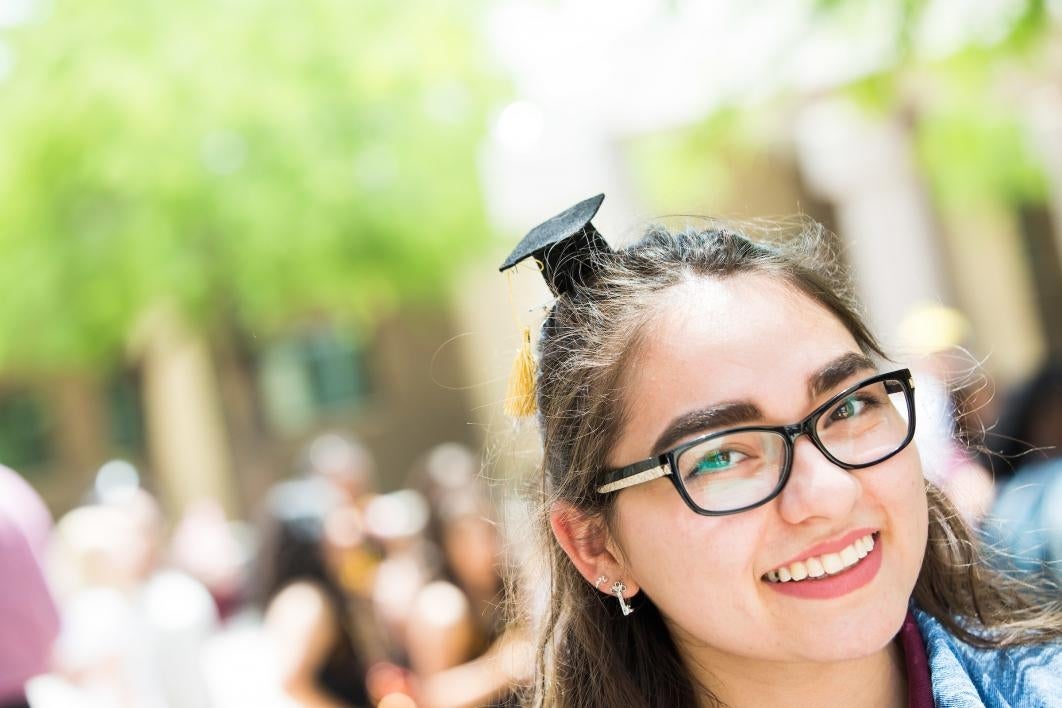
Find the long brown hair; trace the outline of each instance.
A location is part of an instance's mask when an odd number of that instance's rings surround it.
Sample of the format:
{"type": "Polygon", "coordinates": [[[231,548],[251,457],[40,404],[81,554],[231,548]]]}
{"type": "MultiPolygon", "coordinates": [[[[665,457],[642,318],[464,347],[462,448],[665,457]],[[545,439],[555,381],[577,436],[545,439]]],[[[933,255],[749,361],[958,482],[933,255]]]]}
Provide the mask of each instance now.
{"type": "MultiPolygon", "coordinates": [[[[539,343],[537,403],[544,451],[537,530],[548,576],[549,596],[539,616],[528,619],[537,636],[537,672],[527,701],[536,706],[594,707],[633,706],[692,706],[714,703],[713,697],[690,676],[660,612],[644,594],[636,598],[638,612],[621,619],[617,604],[585,582],[552,535],[548,519],[555,502],[566,502],[607,528],[615,496],[595,493],[595,482],[625,420],[623,382],[658,311],[661,291],[692,278],[723,278],[742,273],[767,274],[816,301],[837,317],[867,355],[885,358],[882,349],[862,319],[836,251],[836,243],[819,225],[804,220],[794,234],[772,230],[756,241],[727,228],[697,228],[676,232],[653,226],[639,241],[618,251],[596,254],[592,278],[558,299],[543,325],[539,343]]],[[[914,596],[919,605],[964,640],[983,647],[1034,642],[1062,636],[1062,616],[1057,607],[1038,602],[1035,589],[996,574],[983,563],[971,533],[942,494],[928,484],[929,542],[914,596]]]]}

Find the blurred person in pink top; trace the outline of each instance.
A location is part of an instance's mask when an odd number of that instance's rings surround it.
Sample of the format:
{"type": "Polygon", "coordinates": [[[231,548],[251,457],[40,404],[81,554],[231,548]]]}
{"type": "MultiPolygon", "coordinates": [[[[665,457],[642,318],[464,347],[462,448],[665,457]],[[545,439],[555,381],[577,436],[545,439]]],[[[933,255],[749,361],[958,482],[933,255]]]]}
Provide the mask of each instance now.
{"type": "Polygon", "coordinates": [[[25,697],[25,684],[30,678],[48,671],[51,646],[59,631],[59,615],[43,573],[43,560],[52,527],[51,515],[38,495],[19,475],[0,465],[0,593],[0,708],[28,707],[25,697]]]}

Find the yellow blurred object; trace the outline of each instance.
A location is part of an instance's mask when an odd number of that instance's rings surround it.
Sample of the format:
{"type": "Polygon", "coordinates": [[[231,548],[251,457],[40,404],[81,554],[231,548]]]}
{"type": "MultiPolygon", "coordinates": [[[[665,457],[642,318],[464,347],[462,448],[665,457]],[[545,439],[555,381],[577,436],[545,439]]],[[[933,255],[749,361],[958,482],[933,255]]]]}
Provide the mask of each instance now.
{"type": "Polygon", "coordinates": [[[507,415],[517,418],[530,416],[536,412],[535,391],[535,364],[532,353],[530,328],[525,326],[523,330],[523,343],[514,362],[508,385],[504,409],[507,415]]]}
{"type": "Polygon", "coordinates": [[[970,332],[969,320],[957,309],[939,304],[922,303],[915,306],[904,316],[898,328],[898,336],[901,346],[912,353],[926,355],[947,350],[960,345],[966,340],[970,332]]]}

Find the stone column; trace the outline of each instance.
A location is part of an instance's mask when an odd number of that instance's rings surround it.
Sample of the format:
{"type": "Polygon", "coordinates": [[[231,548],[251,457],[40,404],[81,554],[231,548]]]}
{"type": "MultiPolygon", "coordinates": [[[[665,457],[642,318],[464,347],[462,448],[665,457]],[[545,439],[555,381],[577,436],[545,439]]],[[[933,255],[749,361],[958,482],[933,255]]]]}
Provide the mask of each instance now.
{"type": "Polygon", "coordinates": [[[845,244],[859,295],[866,306],[873,326],[889,346],[902,319],[914,305],[925,302],[950,304],[949,288],[937,244],[937,228],[910,155],[910,143],[901,125],[895,120],[873,120],[847,101],[832,99],[808,106],[798,118],[795,131],[796,145],[800,167],[810,188],[835,205],[838,229],[845,244]]]}
{"type": "Polygon", "coordinates": [[[194,332],[175,312],[159,309],[145,319],[138,333],[137,346],[142,358],[144,409],[150,458],[161,487],[160,492],[172,513],[179,514],[189,502],[205,497],[217,499],[230,515],[237,511],[235,487],[230,468],[230,454],[210,350],[202,335],[194,332]]]}

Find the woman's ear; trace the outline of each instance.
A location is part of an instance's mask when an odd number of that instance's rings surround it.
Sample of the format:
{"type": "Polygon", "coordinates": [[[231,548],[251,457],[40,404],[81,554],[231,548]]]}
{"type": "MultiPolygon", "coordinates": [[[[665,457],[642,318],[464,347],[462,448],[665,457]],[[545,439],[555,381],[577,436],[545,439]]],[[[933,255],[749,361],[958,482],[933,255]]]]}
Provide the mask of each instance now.
{"type": "Polygon", "coordinates": [[[623,596],[630,597],[637,593],[639,589],[631,577],[624,577],[625,565],[610,537],[607,527],[600,517],[590,515],[568,503],[555,502],[550,511],[550,524],[557,541],[586,581],[605,594],[612,594],[612,585],[620,581],[626,588],[623,596]]]}

